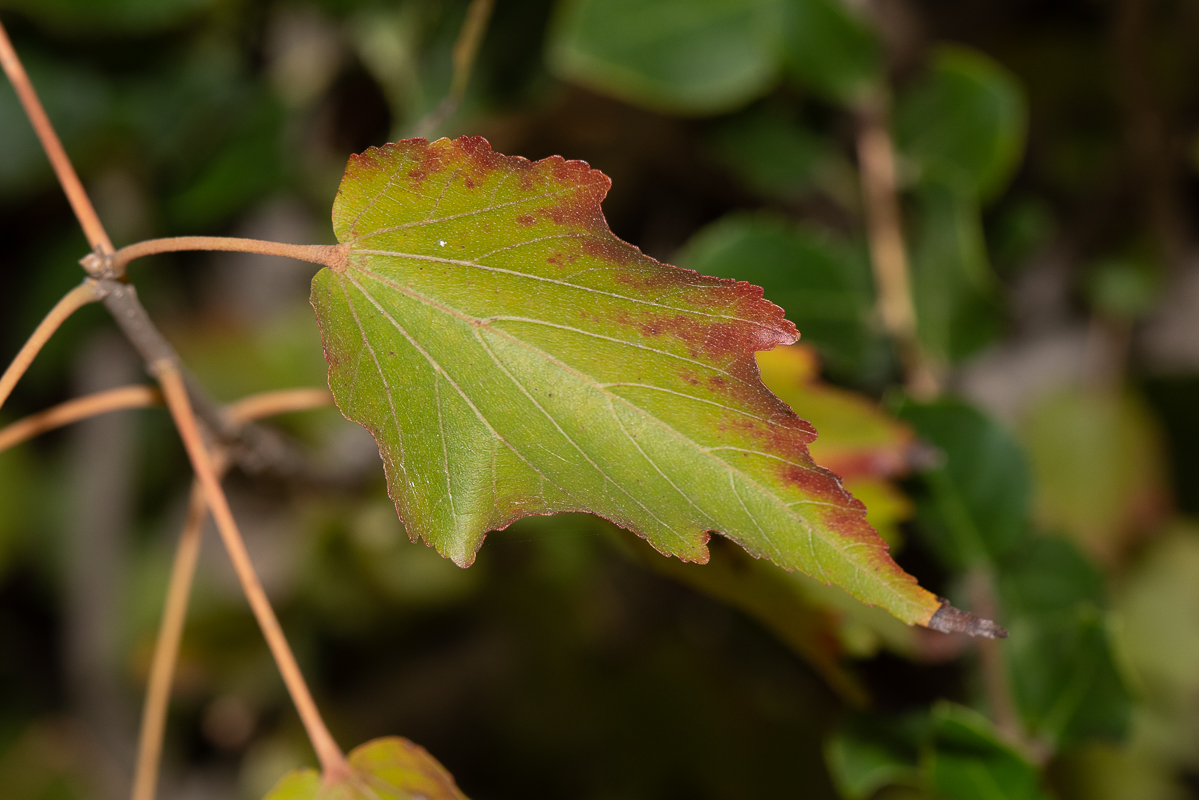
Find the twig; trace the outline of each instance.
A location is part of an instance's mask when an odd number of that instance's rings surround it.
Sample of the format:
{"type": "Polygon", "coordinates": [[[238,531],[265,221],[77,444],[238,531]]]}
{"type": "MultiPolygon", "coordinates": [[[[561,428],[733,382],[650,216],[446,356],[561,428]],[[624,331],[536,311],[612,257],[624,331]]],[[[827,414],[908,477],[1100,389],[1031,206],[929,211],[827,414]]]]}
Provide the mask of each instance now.
{"type": "MultiPolygon", "coordinates": [[[[124,409],[152,407],[162,405],[162,395],[154,386],[132,385],[91,394],[63,402],[44,411],[33,414],[0,429],[0,452],[55,429],[98,415],[124,409]]],[[[333,404],[332,394],[324,388],[297,388],[264,392],[248,396],[225,409],[234,424],[243,425],[250,421],[277,414],[314,409],[333,404]]]]}
{"type": "Polygon", "coordinates": [[[201,535],[207,509],[203,489],[198,481],[193,483],[187,513],[174,558],[163,615],[155,646],[142,717],[136,766],[131,800],[153,800],[155,796],[171,687],[186,616],[190,593],[201,544],[201,535]]]}
{"type": "Polygon", "coordinates": [[[26,417],[0,429],[0,452],[55,429],[87,418],[117,410],[155,406],[162,403],[161,393],[152,386],[132,385],[91,394],[64,402],[44,411],[26,417]]]}
{"type": "Polygon", "coordinates": [[[160,253],[186,251],[232,251],[289,257],[338,269],[343,268],[347,257],[346,245],[298,245],[232,237],[186,236],[148,240],[124,247],[106,259],[89,255],[81,261],[89,273],[111,277],[119,277],[124,274],[126,265],[135,259],[160,253]],[[106,269],[112,272],[105,274],[106,269]]]}
{"type": "Polygon", "coordinates": [[[269,416],[330,406],[333,402],[333,396],[327,388],[297,388],[285,390],[270,391],[248,396],[230,405],[228,411],[231,418],[239,424],[269,416]]]}
{"type": "Polygon", "coordinates": [[[71,290],[55,305],[38,326],[0,378],[0,406],[1,408],[13,389],[41,349],[62,323],[81,307],[99,299],[96,281],[87,278],[83,283],[71,290]]]}
{"type": "Polygon", "coordinates": [[[857,144],[860,173],[873,269],[878,296],[878,309],[884,325],[895,342],[905,374],[905,382],[911,395],[918,400],[928,400],[939,394],[939,382],[930,367],[919,341],[899,206],[893,143],[887,126],[885,102],[879,94],[860,105],[857,144]]]}
{"type": "MultiPolygon", "coordinates": [[[[207,509],[202,486],[195,481],[190,495],[188,510],[177,548],[158,636],[156,642],[146,693],[132,795],[132,800],[154,800],[173,677],[186,617],[190,591],[195,571],[207,509]]],[[[301,388],[265,392],[249,396],[230,405],[227,409],[231,418],[242,424],[271,415],[328,406],[332,401],[332,394],[325,389],[301,388]]],[[[228,461],[218,450],[213,456],[214,468],[218,475],[223,474],[228,461]]]]}
{"type": "Polygon", "coordinates": [[[326,783],[339,780],[349,775],[349,768],[343,754],[327,729],[253,567],[204,443],[180,372],[173,363],[160,364],[155,371],[167,403],[182,438],[199,481],[237,575],[310,739],[322,768],[326,783]]]}
{"type": "Polygon", "coordinates": [[[494,5],[494,0],[472,0],[452,51],[453,74],[449,93],[434,109],[413,126],[413,136],[427,138],[435,132],[446,119],[456,111],[465,95],[476,56],[483,39],[494,5]]]}
{"type": "Polygon", "coordinates": [[[104,254],[111,253],[114,248],[85,191],[13,47],[4,27],[0,23],[0,63],[16,91],[27,115],[48,157],[72,208],[93,250],[104,254]]]}

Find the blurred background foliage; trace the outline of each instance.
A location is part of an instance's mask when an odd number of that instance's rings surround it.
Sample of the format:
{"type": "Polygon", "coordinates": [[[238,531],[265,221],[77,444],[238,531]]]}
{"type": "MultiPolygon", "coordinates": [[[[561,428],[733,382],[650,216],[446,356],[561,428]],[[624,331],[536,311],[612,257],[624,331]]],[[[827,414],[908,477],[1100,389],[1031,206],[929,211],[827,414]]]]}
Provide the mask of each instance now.
{"type": "MultiPolygon", "coordinates": [[[[503,153],[585,159],[615,181],[604,209],[615,232],[655,257],[703,272],[757,282],[801,328],[804,345],[760,356],[766,382],[821,432],[812,454],[843,476],[905,568],[958,605],[999,619],[1012,636],[996,647],[909,628],[825,585],[775,569],[714,538],[708,567],[664,560],[633,536],[583,515],[529,519],[493,536],[466,572],[407,540],[386,496],[373,442],[334,411],[295,414],[277,424],[311,450],[320,470],[297,480],[233,474],[230,494],[264,581],[341,744],[398,732],[430,748],[472,797],[729,798],[733,797],[1171,799],[1199,796],[1199,274],[1194,222],[1199,182],[1199,5],[1171,0],[979,0],[498,0],[466,98],[436,134],[482,133],[503,153]],[[949,389],[932,404],[904,398],[896,357],[877,314],[855,150],[865,108],[889,107],[920,339],[949,389]]],[[[0,0],[4,20],[117,245],[152,236],[217,233],[302,242],[331,242],[328,212],[347,154],[410,134],[445,97],[466,0],[0,0]]],[[[140,698],[188,484],[186,459],[162,411],[111,414],[0,455],[0,788],[12,800],[122,797],[127,791],[140,698]]],[[[193,800],[260,797],[285,770],[314,760],[223,555],[209,531],[181,657],[160,796],[193,800]]],[[[306,303],[309,266],[236,254],[173,254],[133,267],[149,307],[211,390],[224,401],[257,390],[324,383],[319,336],[306,303]]],[[[0,342],[12,354],[47,307],[76,281],[85,245],[9,86],[0,87],[0,229],[5,243],[0,342]]],[[[144,379],[135,360],[94,307],[74,317],[44,351],[4,411],[5,421],[83,392],[144,379]]]]}

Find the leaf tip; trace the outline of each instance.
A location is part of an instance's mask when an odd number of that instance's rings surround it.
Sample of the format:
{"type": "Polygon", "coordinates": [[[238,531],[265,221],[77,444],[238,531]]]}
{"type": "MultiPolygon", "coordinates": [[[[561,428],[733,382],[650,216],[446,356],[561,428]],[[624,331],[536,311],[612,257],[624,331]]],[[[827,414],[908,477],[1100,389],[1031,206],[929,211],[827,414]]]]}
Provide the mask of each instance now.
{"type": "Polygon", "coordinates": [[[946,600],[942,598],[940,607],[933,615],[925,627],[945,633],[960,633],[992,639],[1001,639],[1009,637],[1007,630],[993,621],[977,617],[954,607],[946,600]]]}

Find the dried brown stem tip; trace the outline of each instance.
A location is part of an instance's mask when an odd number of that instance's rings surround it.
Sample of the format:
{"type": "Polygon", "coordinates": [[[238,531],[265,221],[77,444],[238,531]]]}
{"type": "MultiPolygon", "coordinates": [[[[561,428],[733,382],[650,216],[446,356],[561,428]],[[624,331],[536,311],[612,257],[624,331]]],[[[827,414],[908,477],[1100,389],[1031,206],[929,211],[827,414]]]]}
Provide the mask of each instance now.
{"type": "Polygon", "coordinates": [[[977,617],[954,607],[946,600],[942,598],[940,608],[929,621],[926,627],[945,633],[963,633],[973,636],[979,636],[990,639],[1002,639],[1008,637],[1008,631],[993,621],[977,617]]]}

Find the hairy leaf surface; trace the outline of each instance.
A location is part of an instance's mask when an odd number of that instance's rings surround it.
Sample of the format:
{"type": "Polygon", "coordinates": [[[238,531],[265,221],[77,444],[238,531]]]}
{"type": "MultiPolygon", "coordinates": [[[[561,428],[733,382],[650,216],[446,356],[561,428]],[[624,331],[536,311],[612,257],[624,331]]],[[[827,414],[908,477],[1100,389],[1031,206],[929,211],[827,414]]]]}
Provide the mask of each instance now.
{"type": "Polygon", "coordinates": [[[709,532],[720,532],[755,555],[835,584],[909,622],[945,628],[941,602],[895,564],[858,503],[831,472],[813,464],[807,449],[816,432],[762,385],[753,352],[796,341],[797,329],[751,284],[700,275],[654,261],[610,233],[599,206],[611,182],[582,162],[553,157],[536,163],[493,153],[484,139],[408,140],[352,157],[334,206],[334,227],[347,255],[344,265],[317,273],[312,294],[330,365],[330,386],[343,413],[372,431],[383,455],[391,496],[408,531],[463,566],[471,564],[486,534],[525,516],[570,511],[594,512],[644,537],[661,553],[706,563],[709,532]]]}

